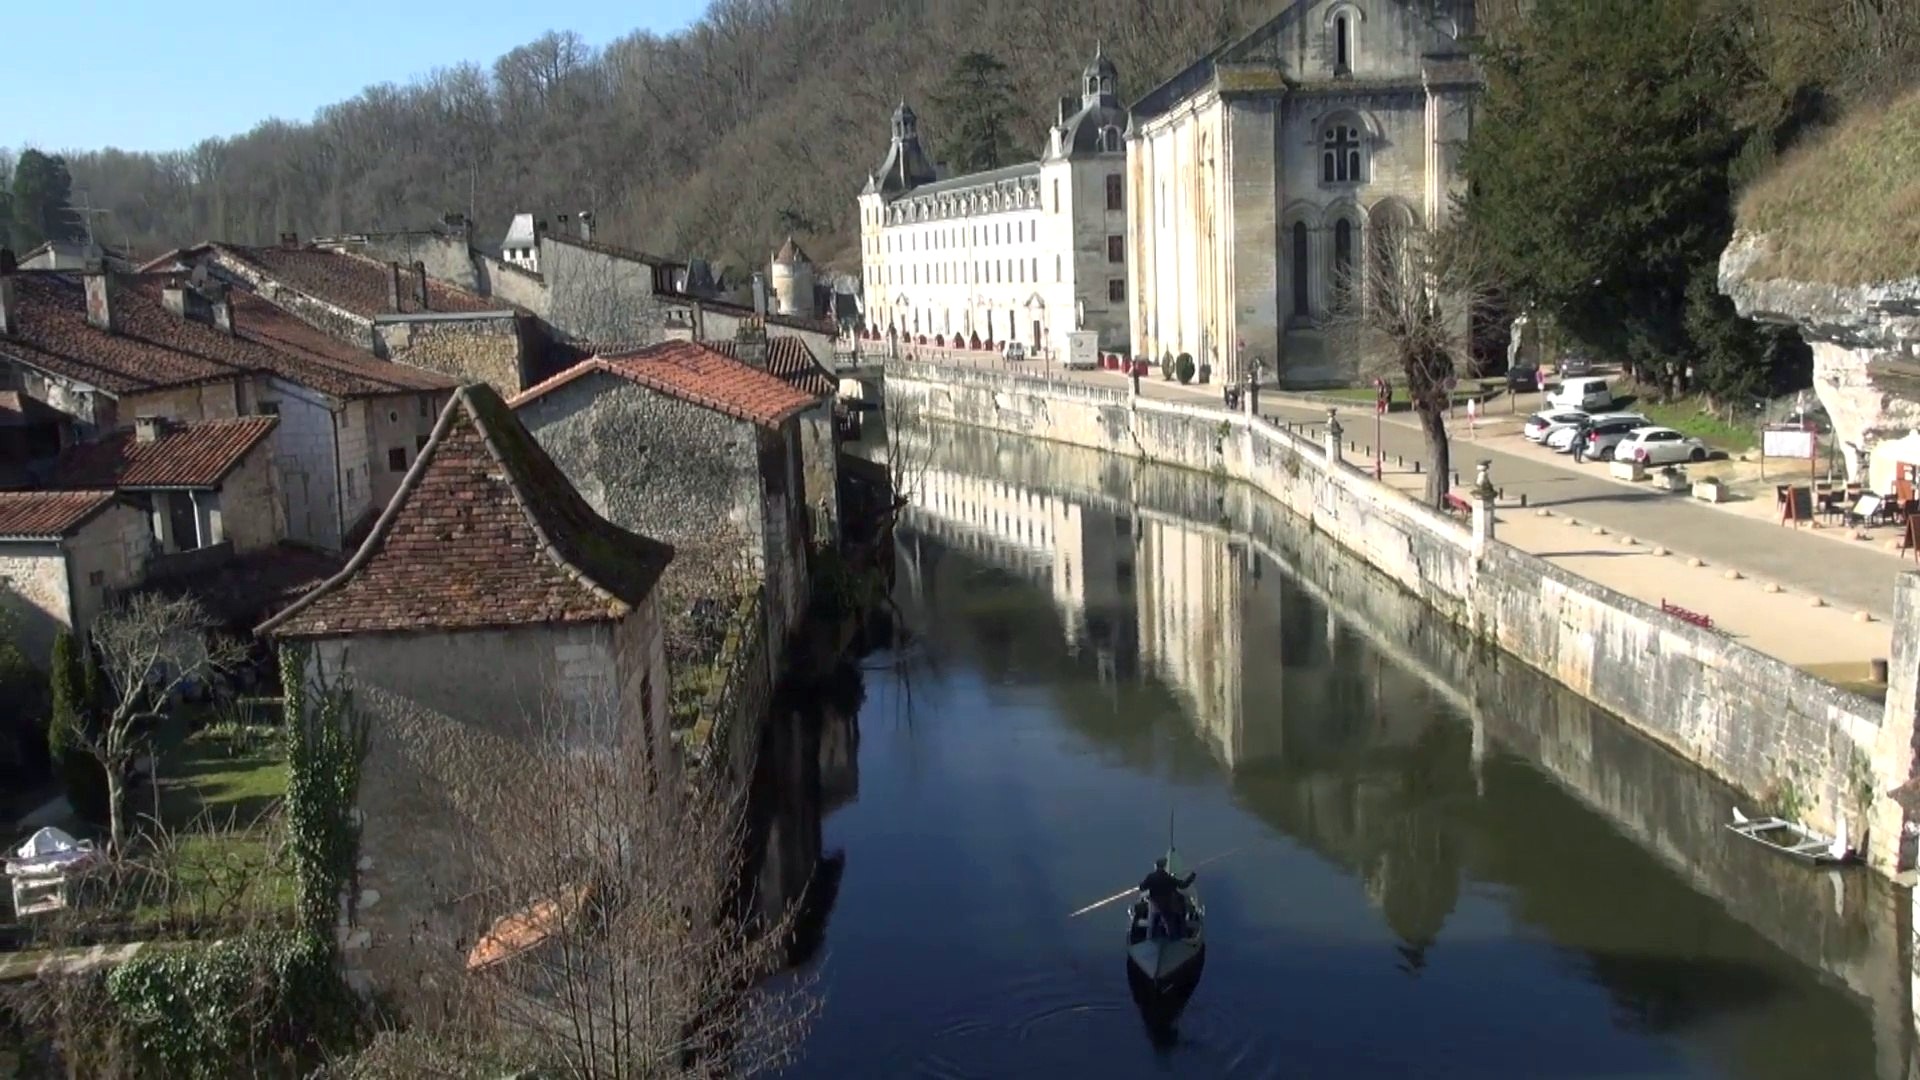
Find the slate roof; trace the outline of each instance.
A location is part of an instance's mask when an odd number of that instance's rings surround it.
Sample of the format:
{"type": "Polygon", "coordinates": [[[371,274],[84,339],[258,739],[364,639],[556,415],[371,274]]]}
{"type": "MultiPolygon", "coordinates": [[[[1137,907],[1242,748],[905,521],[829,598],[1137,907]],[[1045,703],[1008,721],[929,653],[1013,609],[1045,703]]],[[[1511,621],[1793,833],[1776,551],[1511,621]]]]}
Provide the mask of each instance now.
{"type": "Polygon", "coordinates": [[[52,487],[78,489],[214,489],[276,428],[278,416],[250,416],[173,426],[150,442],[141,442],[134,431],[119,431],[101,440],[72,447],[60,456],[48,481],[52,487]]]}
{"type": "Polygon", "coordinates": [[[286,637],[476,630],[535,624],[598,622],[622,619],[644,601],[673,556],[672,547],[613,526],[593,512],[494,390],[479,383],[460,388],[443,411],[428,442],[363,545],[341,572],[262,625],[255,632],[286,637]]]}
{"type": "Polygon", "coordinates": [[[379,359],[368,352],[331,338],[263,299],[241,290],[231,290],[235,334],[169,312],[161,303],[162,289],[176,275],[156,274],[121,276],[114,300],[120,329],[114,334],[99,330],[85,322],[85,287],[80,275],[60,273],[22,273],[15,275],[20,319],[16,334],[0,338],[0,357],[9,357],[62,378],[91,385],[117,396],[268,373],[325,393],[347,398],[449,390],[458,383],[446,376],[379,359]]]}
{"type": "MultiPolygon", "coordinates": [[[[250,247],[214,245],[244,261],[281,284],[367,319],[395,313],[389,304],[390,265],[357,254],[311,247],[250,247]]],[[[429,313],[487,313],[513,310],[510,305],[428,277],[429,313]]],[[[401,314],[420,314],[411,268],[403,266],[401,270],[400,309],[401,314]]]]}
{"type": "Polygon", "coordinates": [[[732,358],[707,345],[683,341],[668,341],[630,352],[597,355],[521,393],[511,402],[516,409],[582,376],[598,371],[621,377],[649,389],[754,424],[774,429],[791,417],[818,404],[818,399],[773,375],[732,358]]]}
{"type": "Polygon", "coordinates": [[[803,263],[811,264],[811,260],[804,251],[795,241],[790,234],[774,255],[773,262],[777,264],[790,265],[797,265],[803,263]]]}
{"type": "MultiPolygon", "coordinates": [[[[815,398],[822,398],[837,392],[839,379],[818,364],[802,339],[785,335],[769,337],[767,372],[815,398]]],[[[730,358],[737,358],[735,342],[729,340],[704,343],[710,348],[730,358]]]]}
{"type": "Polygon", "coordinates": [[[111,492],[39,490],[35,491],[0,491],[0,540],[54,540],[68,535],[110,504],[114,497],[111,492]]]}

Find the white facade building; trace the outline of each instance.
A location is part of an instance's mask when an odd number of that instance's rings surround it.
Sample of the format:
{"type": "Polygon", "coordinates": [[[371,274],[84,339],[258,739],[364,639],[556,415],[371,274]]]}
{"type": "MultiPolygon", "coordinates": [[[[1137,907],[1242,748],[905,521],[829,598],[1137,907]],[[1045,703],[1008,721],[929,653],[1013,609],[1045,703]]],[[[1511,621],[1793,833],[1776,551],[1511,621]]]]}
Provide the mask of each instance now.
{"type": "Polygon", "coordinates": [[[502,254],[506,262],[532,273],[540,273],[538,228],[532,213],[519,213],[512,218],[508,232],[502,242],[502,254]]]}
{"type": "Polygon", "coordinates": [[[1438,223],[1464,185],[1458,158],[1468,133],[1478,79],[1461,40],[1474,31],[1471,0],[1299,0],[1254,32],[1213,52],[1133,104],[1127,140],[1129,239],[1134,256],[1132,335],[1135,351],[1155,361],[1185,353],[1212,366],[1216,378],[1239,379],[1254,361],[1294,386],[1342,382],[1352,377],[1351,357],[1335,356],[1325,333],[1341,285],[1358,286],[1369,243],[1388,251],[1394,230],[1438,223]]]}
{"type": "Polygon", "coordinates": [[[1064,98],[1041,159],[960,177],[940,178],[920,143],[916,115],[904,103],[893,113],[891,149],[859,198],[867,326],[908,339],[965,343],[1018,341],[1030,349],[1065,353],[1072,330],[1097,330],[1101,349],[1126,351],[1128,340],[1124,130],[1126,113],[1119,104],[1117,71],[1099,54],[1081,76],[1079,98],[1064,98]]]}

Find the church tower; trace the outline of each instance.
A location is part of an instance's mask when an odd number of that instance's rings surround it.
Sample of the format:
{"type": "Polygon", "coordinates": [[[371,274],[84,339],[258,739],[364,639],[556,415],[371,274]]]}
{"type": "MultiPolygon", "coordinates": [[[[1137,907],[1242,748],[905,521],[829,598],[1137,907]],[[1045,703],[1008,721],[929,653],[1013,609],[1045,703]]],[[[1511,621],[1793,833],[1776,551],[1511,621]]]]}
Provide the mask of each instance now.
{"type": "Polygon", "coordinates": [[[879,168],[869,175],[866,193],[890,195],[902,193],[922,184],[931,183],[937,178],[937,173],[921,144],[917,128],[917,116],[903,100],[892,114],[892,136],[888,153],[879,168]]]}

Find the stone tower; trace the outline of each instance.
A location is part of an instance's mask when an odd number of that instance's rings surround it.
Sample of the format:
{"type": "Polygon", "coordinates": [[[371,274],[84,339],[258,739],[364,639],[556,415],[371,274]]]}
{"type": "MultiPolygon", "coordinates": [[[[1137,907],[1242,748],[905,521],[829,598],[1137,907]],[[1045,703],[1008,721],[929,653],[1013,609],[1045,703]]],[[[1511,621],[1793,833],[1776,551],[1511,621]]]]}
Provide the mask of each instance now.
{"type": "Polygon", "coordinates": [[[815,291],[814,268],[809,258],[790,235],[771,261],[771,283],[777,301],[777,314],[789,316],[811,316],[815,314],[815,291]]]}

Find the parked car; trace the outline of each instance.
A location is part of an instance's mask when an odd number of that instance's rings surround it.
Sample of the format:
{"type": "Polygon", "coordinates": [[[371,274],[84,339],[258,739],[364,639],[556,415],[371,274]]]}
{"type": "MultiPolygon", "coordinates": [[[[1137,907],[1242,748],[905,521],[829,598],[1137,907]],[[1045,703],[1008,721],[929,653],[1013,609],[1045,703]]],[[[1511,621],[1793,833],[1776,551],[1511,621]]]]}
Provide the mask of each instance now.
{"type": "Polygon", "coordinates": [[[1587,411],[1603,410],[1611,406],[1615,399],[1607,379],[1600,377],[1565,378],[1546,398],[1546,403],[1551,407],[1587,411]]]}
{"type": "MultiPolygon", "coordinates": [[[[1553,431],[1546,441],[1546,445],[1558,452],[1565,453],[1571,452],[1576,442],[1584,444],[1589,431],[1598,424],[1626,424],[1625,430],[1650,425],[1651,421],[1640,414],[1624,412],[1592,415],[1581,421],[1553,431]]],[[[1583,455],[1587,451],[1583,445],[1583,455]]]]}
{"type": "Polygon", "coordinates": [[[1711,452],[1703,441],[1667,427],[1650,426],[1633,430],[1614,447],[1613,459],[1619,461],[1638,461],[1650,465],[1663,465],[1689,461],[1697,462],[1706,461],[1711,452]]]}
{"type": "Polygon", "coordinates": [[[1576,455],[1586,460],[1611,460],[1616,446],[1636,431],[1650,426],[1646,417],[1634,417],[1603,419],[1597,418],[1588,425],[1580,437],[1575,451],[1576,455]]]}
{"type": "Polygon", "coordinates": [[[1594,368],[1594,364],[1590,357],[1579,353],[1571,353],[1560,357],[1558,363],[1558,373],[1563,379],[1586,376],[1591,374],[1594,368]]]}
{"type": "Polygon", "coordinates": [[[1537,443],[1544,443],[1557,431],[1580,424],[1589,419],[1589,413],[1575,409],[1553,409],[1532,414],[1524,424],[1522,434],[1528,440],[1537,443]]]}
{"type": "Polygon", "coordinates": [[[1544,388],[1544,380],[1540,368],[1532,363],[1509,367],[1506,376],[1506,387],[1511,392],[1530,392],[1544,388]]]}
{"type": "Polygon", "coordinates": [[[1026,349],[1021,342],[1007,342],[1004,346],[1002,355],[1004,360],[1008,362],[1021,362],[1027,359],[1026,349]]]}

